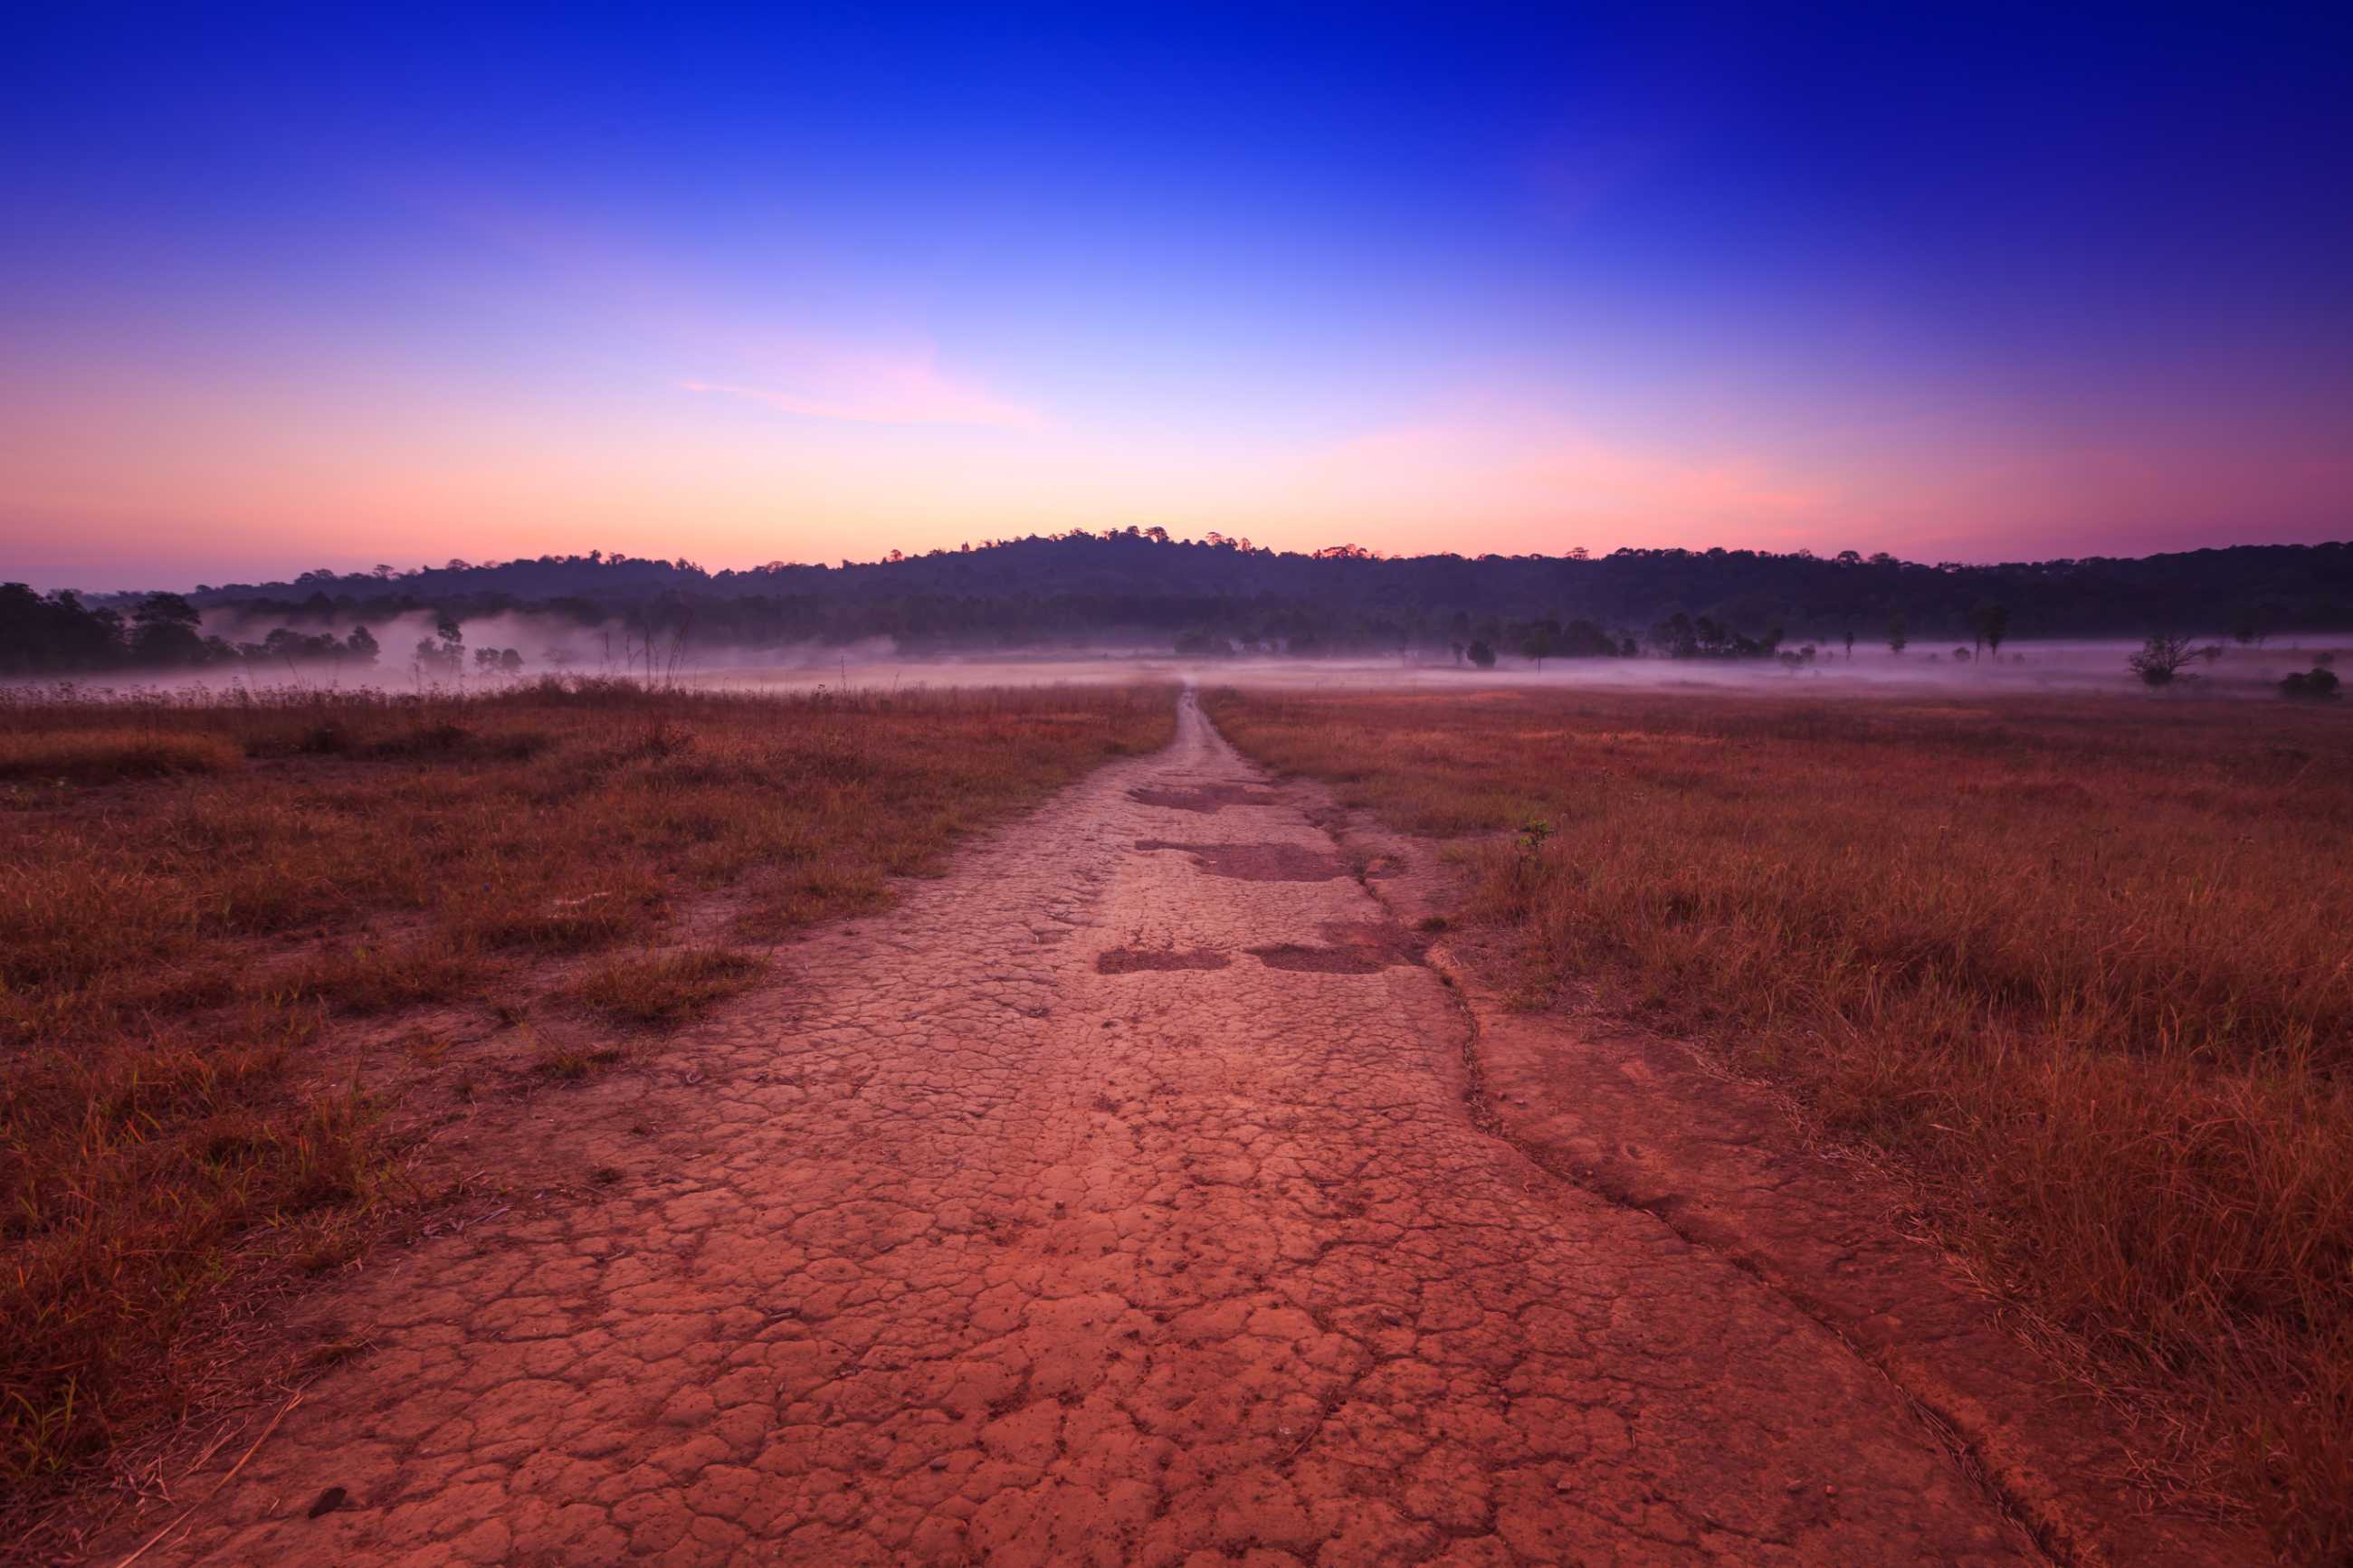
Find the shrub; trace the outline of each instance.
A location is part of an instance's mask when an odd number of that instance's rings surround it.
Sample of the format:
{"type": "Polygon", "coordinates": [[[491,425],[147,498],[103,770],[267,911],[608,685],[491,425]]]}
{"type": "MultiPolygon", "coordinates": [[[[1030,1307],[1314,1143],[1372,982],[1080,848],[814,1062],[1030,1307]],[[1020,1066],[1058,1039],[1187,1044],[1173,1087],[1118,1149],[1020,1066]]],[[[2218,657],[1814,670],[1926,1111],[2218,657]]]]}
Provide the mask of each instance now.
{"type": "Polygon", "coordinates": [[[2341,679],[2329,668],[2316,665],[2311,671],[2291,673],[2277,683],[2282,697],[2294,700],[2316,701],[2337,700],[2341,695],[2341,679]]]}
{"type": "Polygon", "coordinates": [[[2196,655],[2188,637],[2173,634],[2158,633],[2148,637],[2141,648],[2127,658],[2127,668],[2145,683],[2154,688],[2173,682],[2183,666],[2196,655]]]}

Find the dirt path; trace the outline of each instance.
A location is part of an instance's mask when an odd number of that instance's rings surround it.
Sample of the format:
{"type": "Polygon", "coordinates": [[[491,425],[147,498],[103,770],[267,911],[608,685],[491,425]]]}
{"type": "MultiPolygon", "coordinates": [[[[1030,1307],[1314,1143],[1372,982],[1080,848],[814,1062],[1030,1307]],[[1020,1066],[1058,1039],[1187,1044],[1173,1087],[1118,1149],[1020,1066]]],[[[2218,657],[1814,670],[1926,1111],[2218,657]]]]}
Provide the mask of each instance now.
{"type": "Polygon", "coordinates": [[[335,1313],[374,1326],[377,1350],[325,1375],[215,1499],[141,1562],[1451,1563],[1988,1563],[2032,1560],[2031,1548],[1874,1371],[1755,1280],[1655,1221],[1549,1177],[1473,1124],[1462,1100],[1461,1022],[1450,996],[1296,805],[1236,757],[1187,702],[1168,751],[1103,770],[873,919],[792,950],[798,978],[685,1039],[670,1073],[582,1089],[546,1159],[596,1171],[587,1193],[406,1252],[336,1292],[335,1313]]]}

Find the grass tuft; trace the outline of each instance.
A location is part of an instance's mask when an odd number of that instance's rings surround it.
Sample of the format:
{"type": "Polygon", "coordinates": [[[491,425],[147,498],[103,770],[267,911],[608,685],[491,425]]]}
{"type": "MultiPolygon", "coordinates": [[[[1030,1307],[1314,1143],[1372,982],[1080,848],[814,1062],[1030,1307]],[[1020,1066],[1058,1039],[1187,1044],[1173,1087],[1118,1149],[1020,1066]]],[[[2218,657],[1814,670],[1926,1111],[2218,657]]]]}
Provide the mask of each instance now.
{"type": "Polygon", "coordinates": [[[767,966],[764,958],[732,949],[695,949],[677,952],[652,954],[609,962],[571,989],[571,997],[618,1023],[650,1028],[673,1026],[704,1012],[720,1001],[748,988],[767,966]]]}
{"type": "Polygon", "coordinates": [[[583,1079],[618,1064],[626,1058],[626,1052],[616,1047],[586,1047],[568,1044],[544,1048],[533,1058],[530,1069],[543,1077],[571,1081],[583,1079]]]}

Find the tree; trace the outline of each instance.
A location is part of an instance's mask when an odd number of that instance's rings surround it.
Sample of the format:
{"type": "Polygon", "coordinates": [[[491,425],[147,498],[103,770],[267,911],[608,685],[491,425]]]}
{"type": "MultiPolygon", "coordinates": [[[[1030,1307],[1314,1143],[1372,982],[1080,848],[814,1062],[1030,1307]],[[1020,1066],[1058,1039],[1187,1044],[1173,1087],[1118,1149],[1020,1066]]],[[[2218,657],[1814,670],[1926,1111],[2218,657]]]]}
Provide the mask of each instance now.
{"type": "Polygon", "coordinates": [[[183,666],[202,663],[206,650],[199,629],[200,615],[183,595],[155,592],[147,595],[132,612],[130,653],[134,663],[153,667],[183,666]]]}
{"type": "Polygon", "coordinates": [[[1887,645],[1893,654],[1901,655],[1909,644],[1905,616],[1899,611],[1891,616],[1887,635],[1887,645]]]}
{"type": "Polygon", "coordinates": [[[1474,640],[1468,646],[1467,656],[1472,665],[1482,669],[1492,669],[1495,665],[1497,657],[1494,648],[1485,640],[1474,640]]]}
{"type": "Polygon", "coordinates": [[[434,638],[421,638],[415,647],[415,662],[422,672],[428,674],[461,674],[463,666],[462,631],[455,619],[444,614],[437,622],[438,641],[434,638]]]}
{"type": "Polygon", "coordinates": [[[345,644],[348,656],[355,662],[370,665],[376,663],[379,648],[377,641],[364,625],[353,627],[345,644]]]}
{"type": "Polygon", "coordinates": [[[2000,647],[2008,636],[2010,622],[2010,612],[2007,606],[1996,604],[1987,604],[1980,606],[1972,616],[1973,626],[1985,651],[1998,659],[2000,647]]]}
{"type": "Polygon", "coordinates": [[[2127,658],[2127,668],[2145,683],[2152,687],[2166,686],[2174,680],[2182,668],[2196,655],[2189,637],[2168,633],[2158,633],[2148,636],[2141,649],[2127,658]]]}
{"type": "Polygon", "coordinates": [[[1549,619],[1531,624],[1522,642],[1522,652],[1535,662],[1537,672],[1541,672],[1544,660],[1556,652],[1559,628],[1556,623],[1549,619]]]}
{"type": "MultiPolygon", "coordinates": [[[[1845,656],[1848,660],[1852,660],[1855,638],[1854,632],[1850,628],[1843,633],[1843,641],[1845,656]]],[[[1853,551],[1842,553],[1841,559],[1854,555],[1853,551]]]]}

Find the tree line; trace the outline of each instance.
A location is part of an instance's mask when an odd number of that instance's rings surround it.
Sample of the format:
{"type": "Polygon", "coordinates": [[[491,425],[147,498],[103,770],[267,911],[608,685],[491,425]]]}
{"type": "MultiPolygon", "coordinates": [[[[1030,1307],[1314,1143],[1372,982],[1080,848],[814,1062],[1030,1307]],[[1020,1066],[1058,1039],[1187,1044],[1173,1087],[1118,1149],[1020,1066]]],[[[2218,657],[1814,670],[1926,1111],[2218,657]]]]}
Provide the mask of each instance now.
{"type": "Polygon", "coordinates": [[[2242,546],[2133,558],[2093,558],[1982,565],[1908,563],[1885,554],[1627,549],[1607,554],[1387,556],[1353,546],[1284,553],[1216,534],[1191,542],[1154,528],[1026,537],[839,565],[781,562],[734,572],[607,552],[353,573],[320,569],[278,584],[201,585],[188,594],[87,595],[0,584],[0,672],[20,674],[298,660],[448,668],[560,657],[567,631],[639,647],[682,642],[696,651],[755,651],[888,638],[906,653],[1114,646],[1299,655],[1397,653],[1428,657],[1619,658],[1647,652],[1675,658],[1775,659],[1864,644],[1968,646],[1978,657],[2006,638],[2200,634],[2258,641],[2281,631],[2353,628],[2353,544],[2242,546]],[[448,628],[510,613],[539,616],[550,629],[548,650],[464,649],[461,637],[390,651],[372,646],[390,621],[420,615],[448,628]],[[274,629],[258,642],[232,643],[202,629],[210,614],[274,629]]]}

